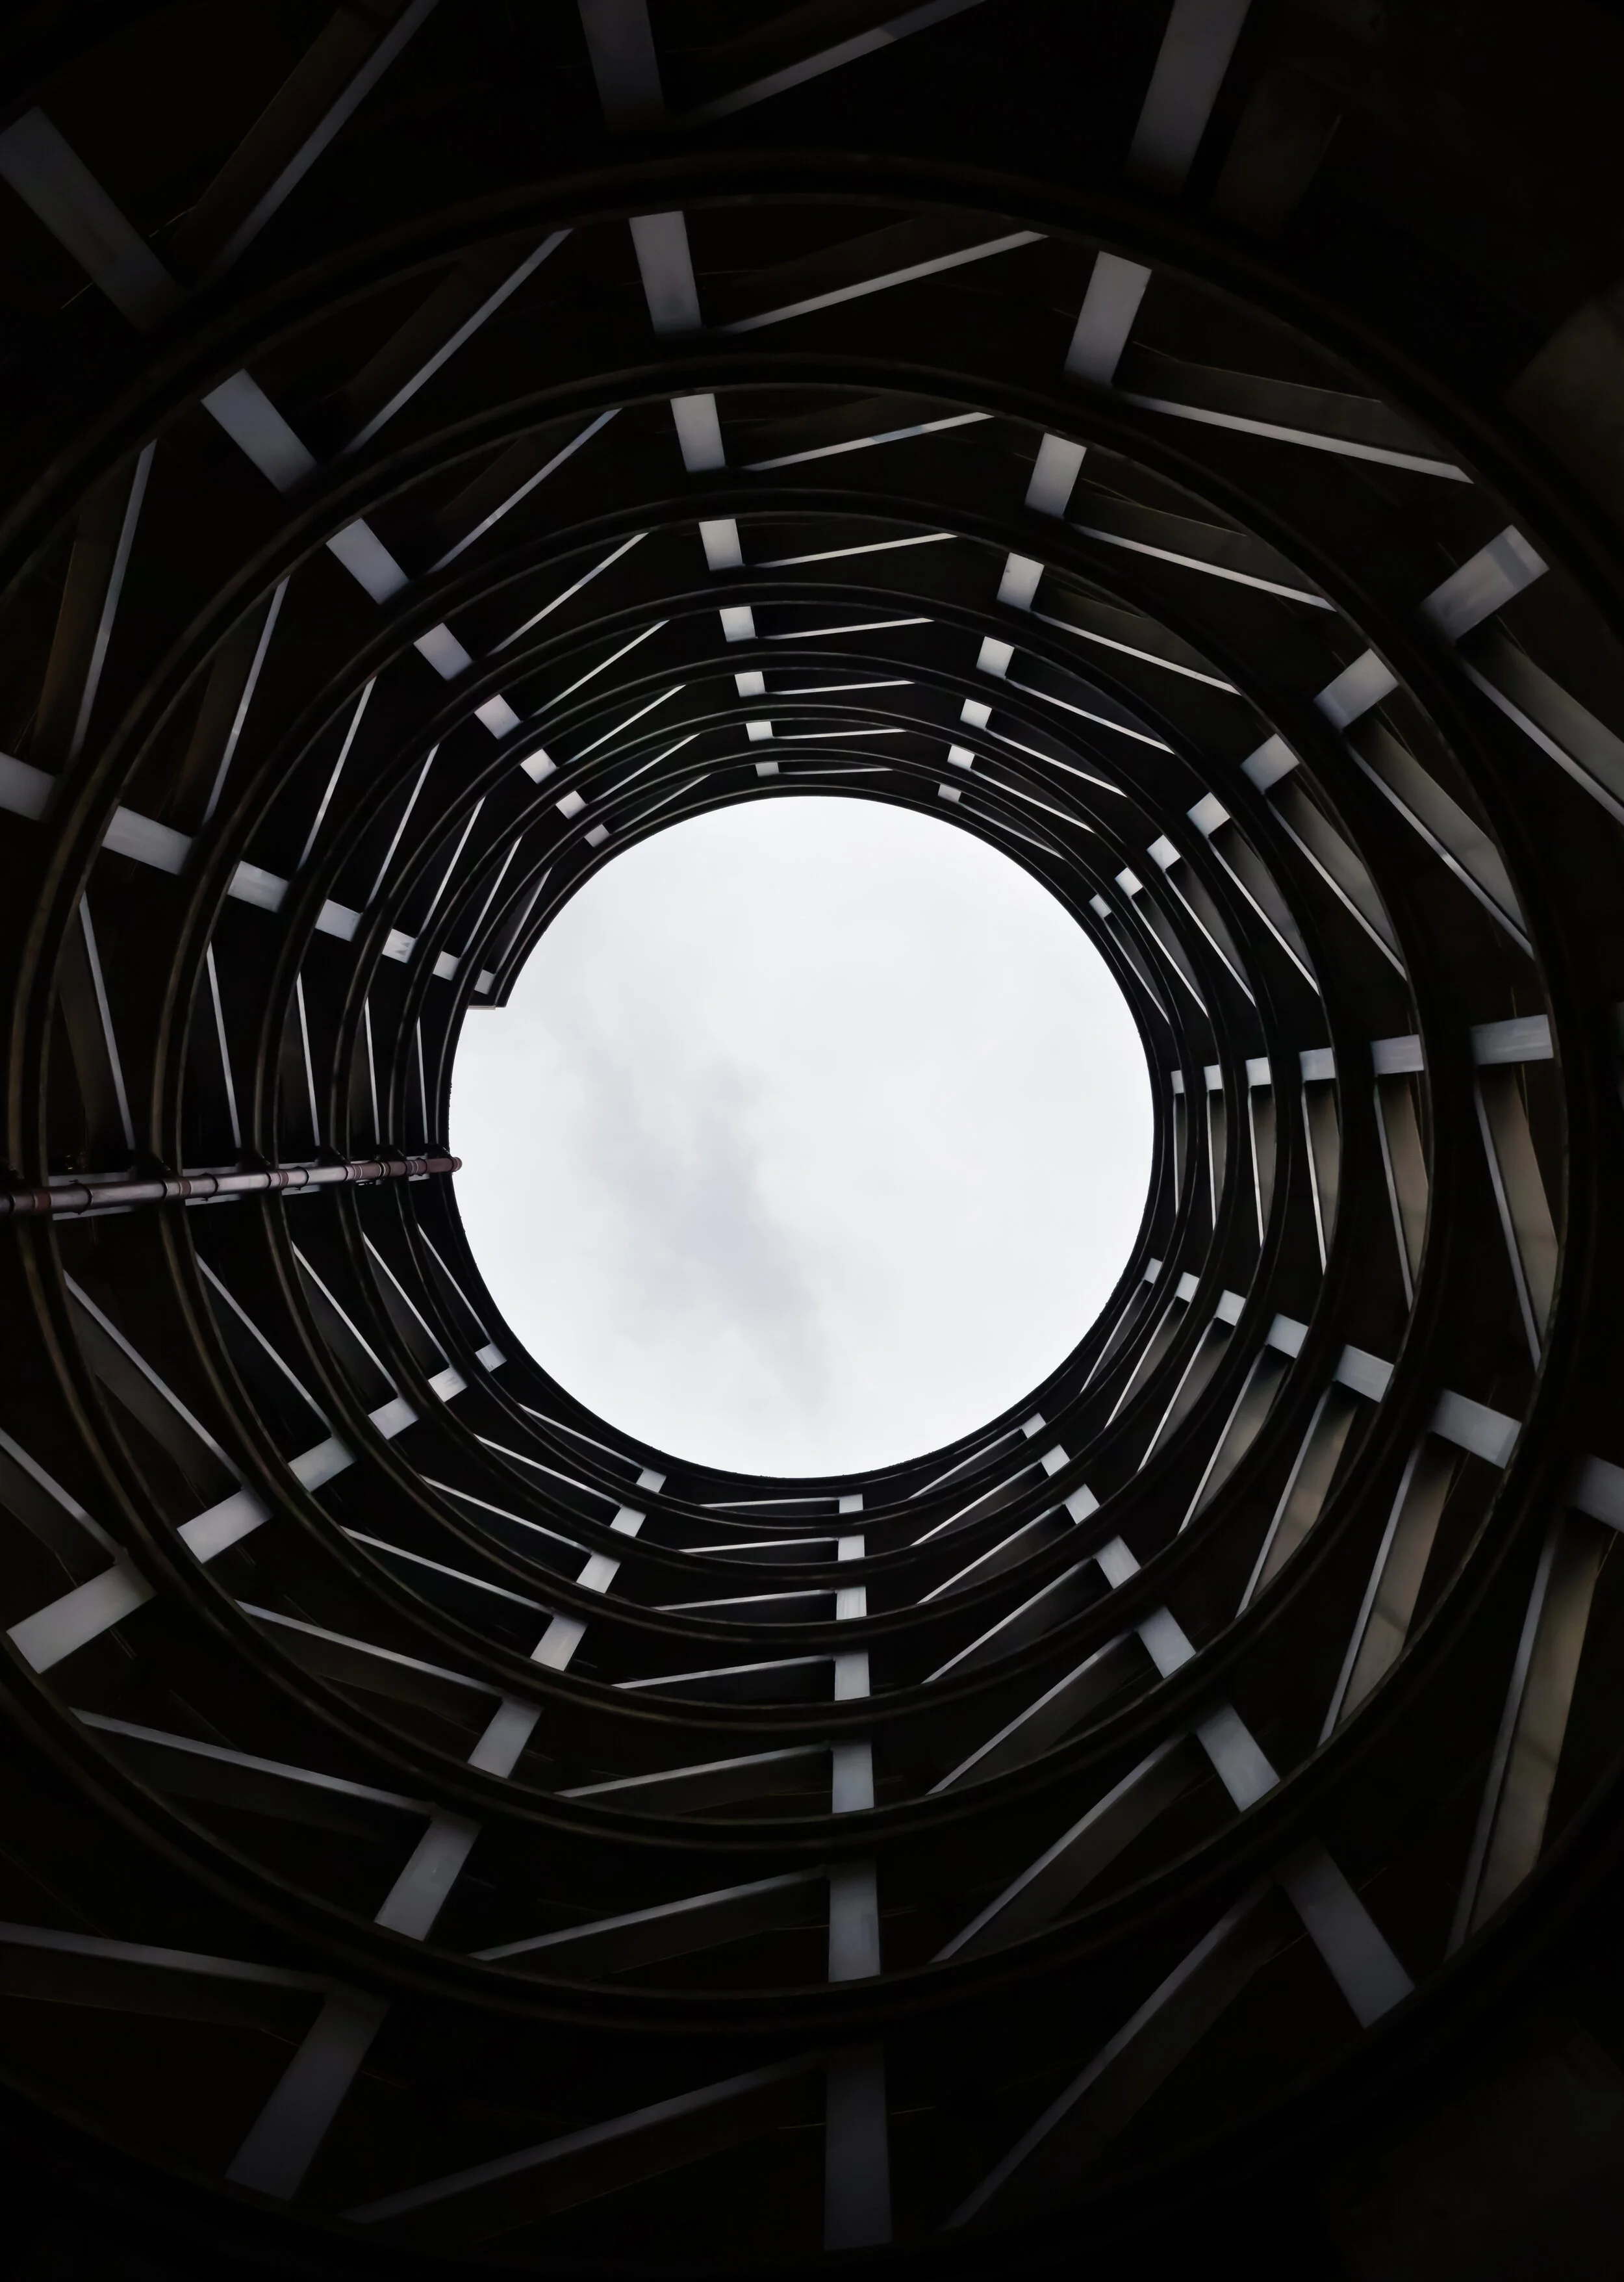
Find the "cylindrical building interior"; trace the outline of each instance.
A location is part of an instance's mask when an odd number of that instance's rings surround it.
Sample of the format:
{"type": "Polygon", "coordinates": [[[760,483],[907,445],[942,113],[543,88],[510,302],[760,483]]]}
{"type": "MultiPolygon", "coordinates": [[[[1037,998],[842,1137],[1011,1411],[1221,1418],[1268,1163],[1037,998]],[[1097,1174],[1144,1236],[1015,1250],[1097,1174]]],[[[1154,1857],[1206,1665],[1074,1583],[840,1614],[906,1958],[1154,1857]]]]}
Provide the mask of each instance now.
{"type": "Polygon", "coordinates": [[[769,10],[730,0],[38,0],[1,28],[0,926],[7,966],[0,1391],[0,2097],[23,2282],[260,2275],[1155,2272],[1193,2257],[1357,2282],[1612,2274],[1624,2200],[1624,2022],[1616,1975],[1624,1501],[1616,1294],[1624,1261],[1623,29],[1602,7],[1405,0],[831,0],[769,10]],[[503,1321],[460,1220],[452,1067],[574,895],[629,849],[723,806],[815,796],[909,808],[984,841],[1056,897],[1107,962],[1141,1037],[1156,1122],[1145,1215],[1110,1304],[1048,1378],[952,1445],[838,1479],[751,1478],[643,1443],[571,1397],[503,1321]]]}

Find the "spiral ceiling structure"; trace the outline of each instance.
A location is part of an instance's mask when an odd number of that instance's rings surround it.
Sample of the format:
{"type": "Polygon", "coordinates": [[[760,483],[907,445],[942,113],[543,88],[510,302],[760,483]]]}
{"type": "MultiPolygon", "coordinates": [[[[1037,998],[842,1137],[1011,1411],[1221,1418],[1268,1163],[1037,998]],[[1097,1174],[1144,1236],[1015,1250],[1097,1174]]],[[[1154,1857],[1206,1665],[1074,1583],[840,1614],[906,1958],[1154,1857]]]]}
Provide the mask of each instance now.
{"type": "Polygon", "coordinates": [[[1148,2216],[1311,2159],[1507,1988],[1605,1863],[1617,1819],[1624,1451],[1616,1394],[1624,817],[1615,431],[1596,405],[1623,369],[1605,228],[1572,221],[1618,164],[1598,17],[1539,12],[1566,111],[1527,97],[1515,188],[1489,189],[1526,57],[1462,58],[1446,10],[1187,0],[1085,11],[1023,0],[760,10],[684,0],[356,0],[21,10],[4,36],[0,847],[8,971],[0,1548],[5,1721],[0,2071],[42,2241],[69,2203],[189,2255],[380,2271],[800,2267],[854,2251],[932,2273],[1113,2256],[1148,2216]],[[501,1323],[460,1228],[446,1114],[459,1033],[499,1011],[549,920],[621,849],[723,803],[810,793],[901,803],[974,834],[1028,869],[1099,945],[1141,1027],[1156,1100],[1155,1169],[1142,1229],[1111,1304],[1050,1379],[962,1443],[849,1480],[753,1480],[644,1447],[569,1399],[501,1323]]]}

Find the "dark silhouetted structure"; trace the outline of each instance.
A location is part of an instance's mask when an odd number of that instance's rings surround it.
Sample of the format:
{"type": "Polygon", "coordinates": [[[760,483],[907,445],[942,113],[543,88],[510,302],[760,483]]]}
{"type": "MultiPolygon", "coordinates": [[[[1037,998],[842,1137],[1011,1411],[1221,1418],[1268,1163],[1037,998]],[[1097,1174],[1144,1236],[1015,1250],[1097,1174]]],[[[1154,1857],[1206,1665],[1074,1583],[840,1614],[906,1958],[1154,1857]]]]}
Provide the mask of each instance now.
{"type": "Polygon", "coordinates": [[[0,867],[7,971],[0,1487],[5,1741],[0,1755],[0,2084],[9,2257],[24,2282],[816,2268],[916,2277],[1237,2270],[1378,2282],[1615,2275],[1624,2227],[1624,2024],[1618,1977],[1620,1599],[1624,719],[1617,523],[1624,509],[1624,29],[1600,7],[1374,0],[826,0],[781,10],[743,0],[41,0],[0,28],[0,867]],[[1046,884],[1101,947],[1142,1028],[1157,1113],[1147,1217],[1111,1305],[1050,1381],[963,1443],[853,1480],[747,1480],[638,1446],[554,1386],[498,1319],[460,1230],[445,1129],[452,1058],[576,887],[636,839],[725,803],[812,792],[903,803],[983,837],[1046,884]]]}

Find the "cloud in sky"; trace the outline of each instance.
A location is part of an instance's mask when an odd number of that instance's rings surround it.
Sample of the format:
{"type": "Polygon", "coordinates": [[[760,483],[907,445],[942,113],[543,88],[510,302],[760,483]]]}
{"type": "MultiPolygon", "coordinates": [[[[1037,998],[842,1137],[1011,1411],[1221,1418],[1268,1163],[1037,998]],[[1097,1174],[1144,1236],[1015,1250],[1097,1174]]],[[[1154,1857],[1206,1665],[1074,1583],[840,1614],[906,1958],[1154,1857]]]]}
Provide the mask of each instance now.
{"type": "Polygon", "coordinates": [[[767,1473],[855,1471],[927,1450],[976,1426],[1026,1393],[1080,1338],[1122,1269],[1143,1210],[1152,1119],[1142,1046],[1101,958],[1055,898],[984,842],[918,813],[849,798],[799,797],[741,805],[681,824],[631,849],[594,878],[546,932],[504,1010],[470,1012],[454,1070],[452,1143],[466,1160],[456,1187],[469,1238],[499,1305],[540,1365],[606,1420],[681,1456],[767,1473]]]}

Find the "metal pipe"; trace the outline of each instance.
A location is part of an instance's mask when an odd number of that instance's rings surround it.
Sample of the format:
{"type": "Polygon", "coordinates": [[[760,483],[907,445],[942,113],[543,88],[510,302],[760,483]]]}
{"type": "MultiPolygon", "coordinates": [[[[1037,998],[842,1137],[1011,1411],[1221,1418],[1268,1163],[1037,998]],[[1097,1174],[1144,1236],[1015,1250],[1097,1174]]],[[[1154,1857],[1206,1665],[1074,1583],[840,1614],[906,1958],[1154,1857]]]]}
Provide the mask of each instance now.
{"type": "Polygon", "coordinates": [[[451,1154],[413,1156],[392,1155],[324,1164],[268,1167],[221,1173],[200,1173],[127,1180],[66,1182],[44,1188],[0,1187],[0,1217],[48,1216],[176,1201],[205,1201],[226,1196],[396,1179],[412,1180],[459,1170],[463,1160],[451,1154]]]}

